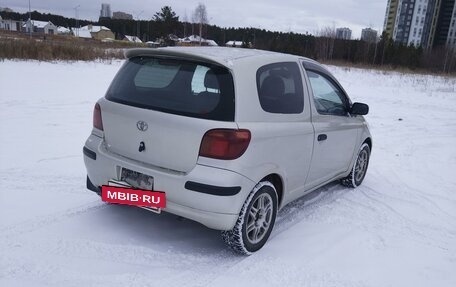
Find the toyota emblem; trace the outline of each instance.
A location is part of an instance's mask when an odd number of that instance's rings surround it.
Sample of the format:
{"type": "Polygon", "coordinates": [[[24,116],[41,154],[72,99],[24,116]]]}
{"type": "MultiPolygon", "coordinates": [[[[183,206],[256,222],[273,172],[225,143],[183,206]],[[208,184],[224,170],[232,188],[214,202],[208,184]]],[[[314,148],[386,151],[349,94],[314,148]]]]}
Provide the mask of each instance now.
{"type": "Polygon", "coordinates": [[[138,121],[136,125],[137,125],[138,130],[145,132],[148,128],[148,124],[146,122],[142,121],[138,121]]]}

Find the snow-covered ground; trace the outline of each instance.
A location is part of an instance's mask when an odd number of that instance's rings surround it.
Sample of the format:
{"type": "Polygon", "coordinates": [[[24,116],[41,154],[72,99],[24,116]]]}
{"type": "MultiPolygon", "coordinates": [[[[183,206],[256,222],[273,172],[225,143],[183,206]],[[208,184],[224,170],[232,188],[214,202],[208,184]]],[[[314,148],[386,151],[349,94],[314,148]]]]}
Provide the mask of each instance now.
{"type": "Polygon", "coordinates": [[[368,118],[374,138],[371,162],[364,184],[356,189],[348,189],[336,184],[331,184],[288,206],[281,212],[271,238],[261,251],[249,257],[241,257],[233,254],[224,247],[217,231],[210,230],[196,223],[167,214],[157,215],[131,207],[102,204],[98,196],[85,189],[85,170],[82,159],[82,146],[91,129],[93,103],[102,96],[121,63],[49,63],[0,61],[0,286],[259,286],[440,286],[456,286],[456,79],[330,67],[354,100],[368,103],[371,109],[368,118]]]}

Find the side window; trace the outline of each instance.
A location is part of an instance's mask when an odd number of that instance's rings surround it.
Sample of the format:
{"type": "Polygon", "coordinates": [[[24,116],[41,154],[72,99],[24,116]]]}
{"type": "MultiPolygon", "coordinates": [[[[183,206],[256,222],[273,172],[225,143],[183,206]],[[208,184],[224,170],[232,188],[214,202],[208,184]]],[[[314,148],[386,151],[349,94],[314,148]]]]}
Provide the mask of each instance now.
{"type": "Polygon", "coordinates": [[[300,70],[298,64],[294,62],[283,62],[266,65],[258,69],[256,76],[257,80],[257,87],[260,104],[263,110],[270,113],[289,114],[298,114],[303,112],[304,105],[302,80],[300,70]]]}
{"type": "Polygon", "coordinates": [[[347,116],[347,100],[343,92],[334,84],[328,79],[324,76],[318,73],[308,70],[307,72],[310,82],[313,93],[314,103],[319,114],[328,115],[347,116]]]}

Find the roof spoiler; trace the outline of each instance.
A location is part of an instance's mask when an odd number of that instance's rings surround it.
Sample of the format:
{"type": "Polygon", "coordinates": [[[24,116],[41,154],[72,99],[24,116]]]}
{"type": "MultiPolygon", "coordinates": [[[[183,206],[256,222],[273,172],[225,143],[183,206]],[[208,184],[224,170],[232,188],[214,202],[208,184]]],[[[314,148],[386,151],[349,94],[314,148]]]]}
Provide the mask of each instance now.
{"type": "Polygon", "coordinates": [[[201,62],[213,64],[220,66],[220,65],[226,67],[226,63],[222,63],[209,58],[182,51],[178,51],[177,49],[172,49],[150,48],[135,48],[131,49],[126,49],[123,55],[128,59],[135,57],[144,56],[151,56],[166,57],[176,59],[184,59],[188,60],[189,59],[201,62]]]}

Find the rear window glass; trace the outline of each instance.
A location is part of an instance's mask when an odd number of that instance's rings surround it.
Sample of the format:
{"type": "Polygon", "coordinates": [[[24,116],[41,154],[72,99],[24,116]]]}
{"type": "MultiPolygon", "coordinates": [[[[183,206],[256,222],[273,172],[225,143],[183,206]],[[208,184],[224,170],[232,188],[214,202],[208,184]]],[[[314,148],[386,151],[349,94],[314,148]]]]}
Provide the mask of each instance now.
{"type": "Polygon", "coordinates": [[[232,76],[226,68],[219,66],[205,63],[173,59],[165,59],[146,57],[136,57],[128,60],[115,77],[106,95],[107,99],[116,102],[133,106],[186,116],[224,121],[234,121],[234,88],[232,76]]]}
{"type": "Polygon", "coordinates": [[[175,77],[178,71],[179,71],[180,65],[172,65],[168,66],[166,65],[162,65],[156,60],[144,64],[138,71],[134,79],[134,82],[137,87],[152,88],[164,88],[168,86],[175,77]]]}

